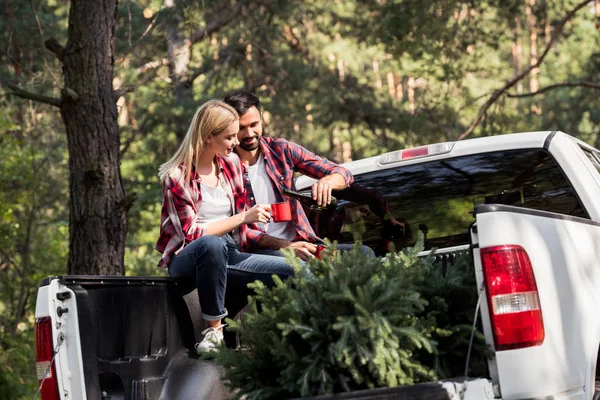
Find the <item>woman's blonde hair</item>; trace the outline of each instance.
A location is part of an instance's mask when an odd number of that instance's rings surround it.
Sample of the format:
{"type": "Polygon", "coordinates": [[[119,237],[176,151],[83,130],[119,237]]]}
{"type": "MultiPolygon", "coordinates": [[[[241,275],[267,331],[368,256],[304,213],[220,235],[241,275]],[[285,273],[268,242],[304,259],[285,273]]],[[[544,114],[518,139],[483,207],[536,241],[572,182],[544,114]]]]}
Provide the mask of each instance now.
{"type": "Polygon", "coordinates": [[[159,167],[159,177],[162,182],[181,165],[183,165],[185,173],[180,175],[180,179],[189,175],[193,165],[197,165],[200,155],[203,150],[204,144],[209,135],[217,135],[225,129],[232,123],[239,119],[238,115],[232,107],[219,100],[209,100],[197,109],[187,132],[179,148],[173,157],[159,167]]]}

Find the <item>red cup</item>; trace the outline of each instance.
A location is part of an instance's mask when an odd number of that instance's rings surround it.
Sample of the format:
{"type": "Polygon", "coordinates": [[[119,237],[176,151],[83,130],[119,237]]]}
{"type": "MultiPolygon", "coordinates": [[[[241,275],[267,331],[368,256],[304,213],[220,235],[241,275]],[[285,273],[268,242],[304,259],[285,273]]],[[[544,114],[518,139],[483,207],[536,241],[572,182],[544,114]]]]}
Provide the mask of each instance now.
{"type": "Polygon", "coordinates": [[[271,204],[271,211],[273,222],[280,222],[291,221],[291,210],[289,200],[284,202],[271,204]]]}
{"type": "Polygon", "coordinates": [[[325,247],[324,245],[316,245],[317,249],[316,250],[315,257],[319,259],[322,259],[322,252],[324,251],[325,247]]]}

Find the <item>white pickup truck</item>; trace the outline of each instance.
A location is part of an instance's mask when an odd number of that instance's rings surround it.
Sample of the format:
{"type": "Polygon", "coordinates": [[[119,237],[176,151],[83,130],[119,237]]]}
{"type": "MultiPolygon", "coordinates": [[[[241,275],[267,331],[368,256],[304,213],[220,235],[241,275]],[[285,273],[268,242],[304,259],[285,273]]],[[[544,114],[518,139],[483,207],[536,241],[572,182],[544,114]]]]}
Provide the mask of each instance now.
{"type": "MultiPolygon", "coordinates": [[[[463,378],[404,387],[369,390],[322,398],[367,399],[591,399],[595,396],[600,339],[600,321],[593,317],[600,308],[600,151],[562,132],[531,132],[443,143],[396,151],[346,164],[355,177],[355,183],[346,195],[338,196],[338,209],[331,216],[323,213],[309,215],[319,235],[343,242],[352,242],[358,233],[362,242],[384,257],[393,242],[396,248],[413,245],[417,230],[424,233],[426,250],[436,247],[441,268],[450,268],[457,253],[468,252],[473,256],[477,284],[481,297],[479,317],[487,345],[492,349],[487,376],[463,378]],[[389,223],[390,215],[405,225],[402,233],[389,223]]],[[[44,399],[220,399],[229,396],[220,379],[220,370],[210,362],[198,360],[192,348],[202,328],[197,297],[188,283],[167,278],[62,276],[46,278],[39,289],[36,307],[37,371],[44,399]]],[[[296,182],[296,190],[307,189],[312,181],[302,176],[296,182]]]]}

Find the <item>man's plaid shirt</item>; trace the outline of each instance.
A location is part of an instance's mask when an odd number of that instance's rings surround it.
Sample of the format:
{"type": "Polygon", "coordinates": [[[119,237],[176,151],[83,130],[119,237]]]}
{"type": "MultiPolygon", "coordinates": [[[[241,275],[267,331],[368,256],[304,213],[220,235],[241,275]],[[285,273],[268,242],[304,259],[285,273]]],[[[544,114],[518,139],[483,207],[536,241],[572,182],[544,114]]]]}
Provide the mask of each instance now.
{"type": "MultiPolygon", "coordinates": [[[[187,245],[205,234],[207,227],[207,222],[201,222],[198,216],[198,212],[202,202],[201,184],[201,177],[193,170],[187,179],[180,179],[183,172],[184,173],[182,165],[163,182],[163,199],[161,217],[160,234],[154,248],[163,254],[159,263],[160,267],[167,267],[173,256],[187,245]]],[[[246,203],[245,189],[243,181],[241,165],[239,158],[236,154],[232,154],[228,157],[216,156],[220,168],[219,177],[219,183],[225,190],[232,204],[232,212],[236,214],[244,211],[246,203]]],[[[232,234],[242,249],[247,247],[246,240],[247,224],[243,224],[237,229],[232,234]]]]}
{"type": "MultiPolygon", "coordinates": [[[[353,177],[348,170],[328,160],[321,158],[303,147],[281,138],[260,137],[260,151],[264,157],[266,171],[272,182],[278,201],[285,201],[281,189],[293,190],[294,172],[298,172],[316,179],[338,172],[344,176],[347,186],[353,182],[353,177]]],[[[314,243],[322,243],[313,230],[299,201],[292,199],[291,204],[292,222],[297,234],[296,240],[302,240],[314,243]]],[[[265,233],[256,225],[251,225],[247,233],[248,247],[254,249],[258,247],[258,243],[265,233]]],[[[254,197],[248,176],[247,170],[244,166],[244,180],[246,187],[246,194],[247,208],[252,207],[255,203],[254,197]]]]}

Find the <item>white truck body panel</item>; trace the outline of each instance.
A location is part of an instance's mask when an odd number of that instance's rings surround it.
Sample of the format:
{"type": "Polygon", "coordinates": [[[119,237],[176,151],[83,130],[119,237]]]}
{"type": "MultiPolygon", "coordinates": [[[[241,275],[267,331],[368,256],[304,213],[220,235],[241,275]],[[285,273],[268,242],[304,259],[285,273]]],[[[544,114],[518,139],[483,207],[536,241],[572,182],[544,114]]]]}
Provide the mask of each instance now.
{"type": "Polygon", "coordinates": [[[595,221],[600,221],[600,175],[580,148],[584,146],[589,149],[593,149],[592,147],[569,136],[560,132],[555,135],[550,143],[549,150],[550,154],[554,157],[573,186],[578,196],[583,204],[591,219],[595,221]]]}
{"type": "Polygon", "coordinates": [[[58,279],[53,279],[49,285],[40,287],[36,301],[35,319],[50,316],[52,320],[52,334],[55,347],[61,334],[64,339],[58,349],[55,360],[56,372],[58,378],[59,392],[62,400],[78,399],[87,400],[83,372],[83,364],[79,328],[77,314],[77,306],[73,292],[65,286],[60,285],[58,279]],[[71,297],[61,301],[55,296],[59,293],[69,292],[71,297]],[[57,313],[57,307],[68,308],[68,312],[64,313],[59,317],[57,313]]]}
{"type": "MultiPolygon", "coordinates": [[[[506,212],[492,212],[477,215],[477,242],[480,248],[509,244],[521,245],[530,257],[536,279],[545,329],[545,340],[540,346],[496,352],[496,363],[501,394],[503,399],[537,398],[551,395],[582,399],[589,398],[593,392],[594,365],[596,361],[600,332],[598,322],[591,317],[600,306],[600,258],[600,224],[555,218],[545,216],[506,212]]],[[[487,302],[482,303],[482,317],[488,342],[493,347],[487,302]]],[[[483,285],[480,260],[477,252],[475,260],[479,288],[483,285]]]]}

